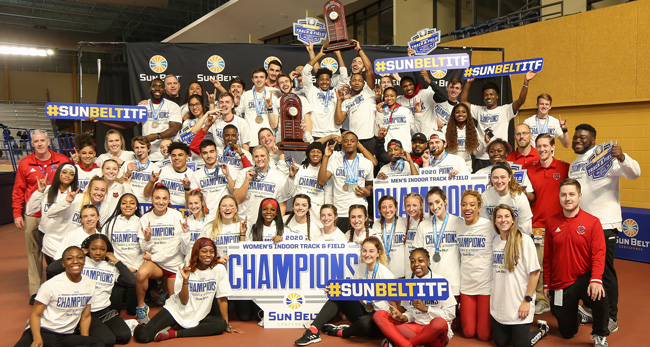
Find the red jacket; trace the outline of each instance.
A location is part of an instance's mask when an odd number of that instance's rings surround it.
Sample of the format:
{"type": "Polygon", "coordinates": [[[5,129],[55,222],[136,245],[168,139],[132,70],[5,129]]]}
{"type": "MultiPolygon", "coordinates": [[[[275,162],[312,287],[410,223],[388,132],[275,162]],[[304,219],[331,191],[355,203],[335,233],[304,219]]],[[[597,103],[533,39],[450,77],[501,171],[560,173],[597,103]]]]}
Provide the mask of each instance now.
{"type": "MultiPolygon", "coordinates": [[[[47,184],[51,184],[58,166],[65,163],[70,163],[70,159],[65,155],[49,150],[51,155],[50,159],[43,161],[38,160],[33,153],[20,160],[16,174],[12,196],[13,218],[22,217],[24,204],[27,202],[33,193],[38,187],[37,179],[44,178],[46,173],[48,174],[48,180],[47,184]]],[[[35,217],[40,217],[40,212],[33,215],[35,217]]]]}
{"type": "Polygon", "coordinates": [[[606,247],[604,233],[599,219],[589,214],[581,209],[575,217],[567,218],[562,212],[548,218],[546,223],[543,265],[543,285],[545,289],[556,290],[563,289],[573,284],[578,277],[590,271],[591,275],[590,282],[602,283],[606,252],[606,247]]]}

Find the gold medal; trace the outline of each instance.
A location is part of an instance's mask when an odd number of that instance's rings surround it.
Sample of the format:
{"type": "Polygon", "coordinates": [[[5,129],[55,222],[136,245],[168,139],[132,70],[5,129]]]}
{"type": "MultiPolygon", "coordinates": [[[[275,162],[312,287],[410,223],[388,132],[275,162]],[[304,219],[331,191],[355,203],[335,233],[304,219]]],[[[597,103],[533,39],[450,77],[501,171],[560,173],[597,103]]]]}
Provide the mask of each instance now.
{"type": "Polygon", "coordinates": [[[263,119],[264,120],[262,116],[258,115],[255,119],[256,123],[260,124],[263,123],[263,119]]]}
{"type": "Polygon", "coordinates": [[[153,121],[151,125],[151,127],[155,129],[156,128],[159,126],[159,122],[157,121],[153,121]]]}
{"type": "Polygon", "coordinates": [[[367,313],[368,311],[369,313],[374,311],[374,307],[373,306],[369,301],[364,307],[367,313]]]}
{"type": "Polygon", "coordinates": [[[345,183],[342,188],[343,191],[348,191],[350,185],[347,183],[345,183]]]}

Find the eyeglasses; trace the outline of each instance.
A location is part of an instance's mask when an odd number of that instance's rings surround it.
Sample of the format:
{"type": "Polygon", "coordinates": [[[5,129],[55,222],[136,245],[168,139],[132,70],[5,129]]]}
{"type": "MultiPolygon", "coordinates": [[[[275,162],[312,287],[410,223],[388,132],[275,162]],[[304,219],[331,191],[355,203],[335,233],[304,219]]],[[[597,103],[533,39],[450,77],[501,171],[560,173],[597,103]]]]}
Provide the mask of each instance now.
{"type": "Polygon", "coordinates": [[[199,107],[202,105],[199,103],[190,103],[189,106],[192,107],[199,107]]]}
{"type": "Polygon", "coordinates": [[[517,137],[526,136],[532,133],[530,132],[518,132],[520,133],[515,133],[516,138],[517,137]]]}

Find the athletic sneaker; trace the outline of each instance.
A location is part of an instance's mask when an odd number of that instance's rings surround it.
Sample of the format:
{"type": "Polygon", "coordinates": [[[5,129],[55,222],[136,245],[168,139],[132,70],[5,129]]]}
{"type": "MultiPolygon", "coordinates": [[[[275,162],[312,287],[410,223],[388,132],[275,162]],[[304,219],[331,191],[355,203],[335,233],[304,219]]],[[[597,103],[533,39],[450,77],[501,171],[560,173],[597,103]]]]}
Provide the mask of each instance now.
{"type": "Polygon", "coordinates": [[[617,321],[616,321],[611,318],[609,318],[608,327],[609,332],[612,333],[618,331],[618,328],[617,321]]]}
{"type": "Polygon", "coordinates": [[[543,332],[543,337],[547,336],[547,335],[550,330],[550,328],[546,320],[538,320],[537,322],[538,328],[542,330],[543,332]]]}
{"type": "Polygon", "coordinates": [[[339,331],[349,327],[349,325],[344,324],[340,325],[336,326],[338,325],[331,324],[327,323],[329,324],[325,324],[321,330],[322,330],[322,332],[330,336],[338,336],[339,331]]]}
{"type": "Polygon", "coordinates": [[[593,316],[590,309],[588,309],[581,305],[579,305],[578,308],[578,315],[580,316],[581,320],[581,324],[593,323],[593,316]]]}
{"type": "Polygon", "coordinates": [[[159,342],[170,339],[170,336],[169,331],[171,328],[171,326],[169,326],[159,331],[155,336],[154,341],[159,342]]]}
{"type": "Polygon", "coordinates": [[[136,307],[136,318],[139,323],[143,324],[147,324],[150,320],[148,316],[149,311],[149,307],[145,304],[144,307],[136,307]]]}
{"type": "Polygon", "coordinates": [[[605,336],[592,335],[591,339],[594,340],[594,347],[606,347],[608,346],[607,337],[605,336]]]}
{"type": "Polygon", "coordinates": [[[544,302],[538,302],[535,306],[535,313],[536,315],[540,315],[546,312],[548,312],[550,311],[550,307],[548,303],[544,302]]]}
{"type": "Polygon", "coordinates": [[[258,320],[258,324],[260,327],[264,327],[264,319],[262,318],[259,322],[258,320]]]}
{"type": "Polygon", "coordinates": [[[384,338],[381,343],[380,346],[381,347],[393,347],[395,346],[393,342],[387,338],[384,338]]]}
{"type": "Polygon", "coordinates": [[[315,343],[321,342],[320,334],[316,333],[313,333],[308,327],[302,337],[295,341],[295,345],[301,346],[305,346],[310,344],[315,343]]]}

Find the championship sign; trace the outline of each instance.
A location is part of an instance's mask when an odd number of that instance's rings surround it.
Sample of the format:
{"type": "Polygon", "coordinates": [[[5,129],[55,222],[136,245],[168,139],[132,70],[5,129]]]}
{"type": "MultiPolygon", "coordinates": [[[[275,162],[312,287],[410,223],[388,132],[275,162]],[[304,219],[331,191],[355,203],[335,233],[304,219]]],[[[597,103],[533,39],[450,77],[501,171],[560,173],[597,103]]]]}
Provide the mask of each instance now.
{"type": "Polygon", "coordinates": [[[419,71],[423,69],[430,70],[463,69],[469,67],[470,63],[469,55],[465,53],[447,54],[406,57],[388,58],[374,60],[374,71],[378,74],[387,74],[395,72],[404,72],[419,71]]]}
{"type": "MultiPolygon", "coordinates": [[[[487,188],[488,179],[486,175],[456,175],[453,179],[446,175],[425,175],[421,174],[414,176],[402,176],[390,177],[385,180],[375,179],[373,185],[373,194],[375,209],[375,218],[380,218],[378,203],[380,198],[385,195],[393,196],[399,202],[404,202],[404,197],[409,193],[416,193],[424,197],[430,189],[437,186],[441,188],[447,194],[448,208],[448,212],[455,215],[461,215],[460,209],[461,199],[463,191],[471,189],[483,193],[487,188]]],[[[405,218],[407,215],[402,203],[399,203],[399,208],[398,215],[405,218]]],[[[424,213],[428,215],[428,206],[425,202],[424,209],[424,213]]]]}
{"type": "Polygon", "coordinates": [[[531,59],[505,62],[490,64],[471,66],[464,70],[463,77],[465,79],[469,79],[473,77],[478,78],[483,78],[500,76],[526,73],[530,71],[538,72],[542,70],[544,59],[542,58],[534,58],[536,59],[531,59]]]}
{"type": "Polygon", "coordinates": [[[333,280],[329,281],[327,286],[328,292],[328,298],[331,300],[385,300],[392,301],[413,300],[417,299],[424,300],[446,300],[449,296],[449,285],[447,280],[443,278],[436,278],[432,279],[355,279],[333,280]]]}
{"type": "Polygon", "coordinates": [[[587,162],[586,167],[587,176],[592,178],[594,180],[598,180],[604,178],[612,167],[613,165],[613,159],[611,151],[613,145],[612,141],[595,146],[592,155],[588,158],[587,162]]]}
{"type": "Polygon", "coordinates": [[[147,119],[147,108],[143,106],[131,106],[113,105],[91,104],[59,103],[49,102],[46,105],[46,117],[52,119],[80,120],[82,121],[90,118],[94,118],[98,120],[109,121],[126,121],[145,122],[147,119]]]}
{"type": "Polygon", "coordinates": [[[426,55],[435,49],[440,41],[440,31],[434,29],[425,28],[420,30],[415,34],[411,37],[411,41],[408,42],[408,47],[412,49],[415,53],[415,55],[426,55]]]}
{"type": "Polygon", "coordinates": [[[307,45],[312,44],[316,45],[320,43],[327,35],[327,31],[325,25],[316,19],[317,18],[308,17],[307,18],[298,20],[298,22],[293,24],[293,33],[297,40],[307,45]]]}
{"type": "Polygon", "coordinates": [[[324,290],[328,281],[348,279],[353,276],[359,260],[359,245],[352,243],[294,241],[302,236],[290,236],[285,233],[284,241],[276,243],[266,242],[243,242],[228,245],[228,272],[233,294],[228,298],[238,300],[254,300],[264,311],[264,328],[300,328],[310,325],[327,299],[324,290]]]}

